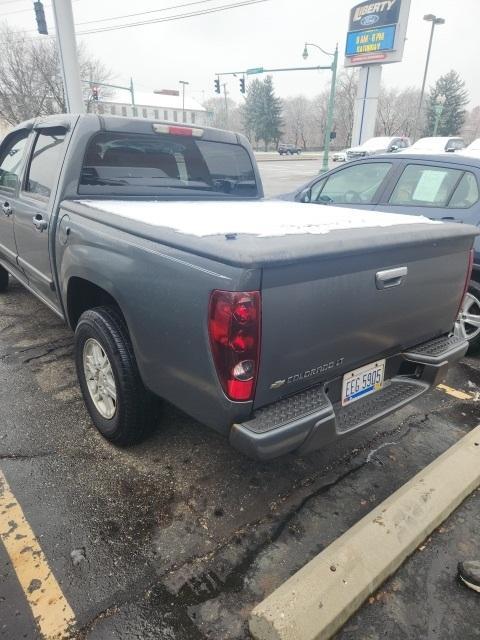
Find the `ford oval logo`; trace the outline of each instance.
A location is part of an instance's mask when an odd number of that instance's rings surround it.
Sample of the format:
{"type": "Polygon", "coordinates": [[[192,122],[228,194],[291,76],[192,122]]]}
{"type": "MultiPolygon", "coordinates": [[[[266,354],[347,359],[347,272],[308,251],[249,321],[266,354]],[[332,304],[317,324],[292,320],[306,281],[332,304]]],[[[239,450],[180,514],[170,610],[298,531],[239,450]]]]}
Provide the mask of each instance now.
{"type": "Polygon", "coordinates": [[[363,17],[360,22],[362,26],[370,26],[376,24],[379,20],[379,16],[375,14],[371,14],[363,17]]]}

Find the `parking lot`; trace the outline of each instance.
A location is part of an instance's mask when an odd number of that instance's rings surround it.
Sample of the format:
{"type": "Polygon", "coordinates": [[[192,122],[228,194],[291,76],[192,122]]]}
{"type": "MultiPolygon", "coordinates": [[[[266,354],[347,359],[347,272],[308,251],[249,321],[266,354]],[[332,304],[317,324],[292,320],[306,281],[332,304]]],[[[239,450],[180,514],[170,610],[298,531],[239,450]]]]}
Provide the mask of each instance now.
{"type": "MultiPolygon", "coordinates": [[[[104,441],[90,423],[75,379],[72,334],[54,314],[16,283],[0,299],[0,477],[7,481],[13,498],[0,512],[2,532],[25,545],[13,563],[0,544],[0,639],[39,638],[34,620],[48,620],[50,608],[58,597],[72,609],[73,619],[66,618],[64,636],[92,640],[189,639],[239,640],[248,637],[246,621],[253,606],[376,505],[480,422],[480,359],[468,358],[453,368],[444,387],[435,390],[385,420],[327,450],[301,458],[289,456],[267,463],[253,462],[234,450],[221,437],[169,405],[158,410],[157,429],[148,441],[128,449],[118,449],[104,441]],[[30,575],[21,555],[38,544],[28,589],[29,602],[16,577],[30,575]]],[[[479,556],[480,495],[477,491],[363,607],[337,636],[342,639],[413,638],[480,638],[480,609],[477,596],[455,582],[457,560],[479,556]]],[[[268,196],[294,188],[318,172],[320,162],[309,160],[260,162],[268,196]]]]}
{"type": "MultiPolygon", "coordinates": [[[[261,155],[257,155],[258,166],[260,170],[266,197],[272,197],[295,190],[303,184],[319,174],[322,164],[322,159],[320,154],[309,154],[309,159],[304,159],[304,157],[292,157],[279,156],[275,159],[263,160],[261,155]]],[[[330,161],[330,169],[336,164],[330,161]]]]}

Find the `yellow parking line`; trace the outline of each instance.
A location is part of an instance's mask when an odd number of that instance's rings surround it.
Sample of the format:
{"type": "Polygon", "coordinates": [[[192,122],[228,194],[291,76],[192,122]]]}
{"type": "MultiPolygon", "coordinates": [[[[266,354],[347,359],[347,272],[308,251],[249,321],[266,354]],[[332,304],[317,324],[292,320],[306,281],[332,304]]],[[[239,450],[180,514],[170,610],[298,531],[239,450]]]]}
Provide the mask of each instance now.
{"type": "Polygon", "coordinates": [[[11,490],[3,473],[0,470],[0,538],[4,545],[37,624],[40,632],[45,640],[61,639],[70,637],[75,620],[74,614],[50,568],[36,537],[27,521],[21,508],[11,490]]]}
{"type": "Polygon", "coordinates": [[[439,384],[436,388],[446,393],[451,396],[461,400],[470,400],[474,398],[471,394],[455,389],[444,384],[439,384]]]}

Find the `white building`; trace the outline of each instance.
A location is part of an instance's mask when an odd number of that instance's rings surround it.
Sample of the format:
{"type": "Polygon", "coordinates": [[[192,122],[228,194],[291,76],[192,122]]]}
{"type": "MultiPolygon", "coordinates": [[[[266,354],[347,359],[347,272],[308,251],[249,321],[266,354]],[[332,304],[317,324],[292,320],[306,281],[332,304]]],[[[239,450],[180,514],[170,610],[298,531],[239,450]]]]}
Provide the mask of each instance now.
{"type": "Polygon", "coordinates": [[[182,95],[172,96],[155,93],[140,92],[134,91],[135,106],[129,101],[125,101],[126,93],[122,95],[115,94],[104,99],[99,94],[99,101],[89,101],[88,111],[99,114],[146,118],[203,126],[207,126],[207,110],[193,98],[185,95],[184,111],[182,107],[182,95]]]}

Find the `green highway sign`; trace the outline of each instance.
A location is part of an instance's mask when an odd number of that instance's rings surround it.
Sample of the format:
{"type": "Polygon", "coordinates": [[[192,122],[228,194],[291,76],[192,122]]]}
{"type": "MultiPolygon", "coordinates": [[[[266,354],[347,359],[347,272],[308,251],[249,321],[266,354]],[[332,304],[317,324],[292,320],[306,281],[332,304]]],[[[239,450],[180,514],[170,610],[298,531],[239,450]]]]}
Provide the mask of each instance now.
{"type": "Polygon", "coordinates": [[[246,74],[249,75],[260,74],[264,72],[264,68],[262,67],[257,67],[259,68],[255,68],[247,69],[246,74]]]}

